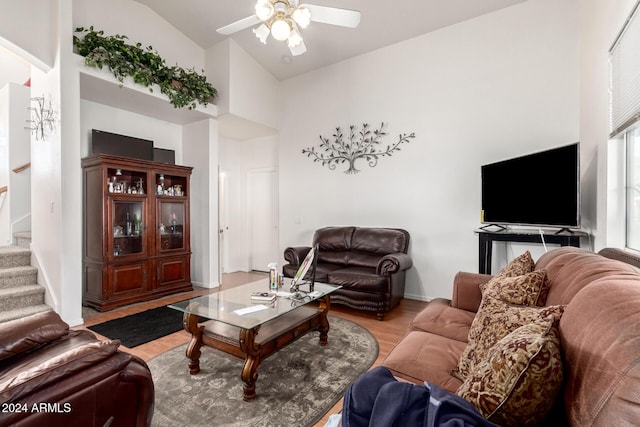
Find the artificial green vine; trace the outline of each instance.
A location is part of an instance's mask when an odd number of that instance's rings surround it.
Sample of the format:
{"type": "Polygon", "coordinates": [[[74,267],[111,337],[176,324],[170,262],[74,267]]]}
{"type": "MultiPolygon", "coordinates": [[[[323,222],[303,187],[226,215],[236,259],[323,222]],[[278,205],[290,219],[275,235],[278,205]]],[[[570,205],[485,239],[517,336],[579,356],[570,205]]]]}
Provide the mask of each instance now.
{"type": "Polygon", "coordinates": [[[195,108],[197,103],[204,105],[208,104],[217,94],[217,90],[208,82],[203,74],[199,74],[193,69],[186,70],[178,66],[167,66],[165,61],[151,46],[143,47],[140,42],[132,45],[126,43],[127,36],[118,34],[109,36],[105,36],[103,31],[96,31],[92,26],[87,29],[83,27],[76,28],[76,32],[85,34],[82,39],[74,35],[73,42],[79,54],[85,58],[85,65],[98,68],[108,67],[121,86],[125,77],[130,76],[134,82],[146,86],[153,93],[152,85],[157,84],[160,88],[161,92],[167,96],[175,108],[187,107],[191,109],[195,108]]]}

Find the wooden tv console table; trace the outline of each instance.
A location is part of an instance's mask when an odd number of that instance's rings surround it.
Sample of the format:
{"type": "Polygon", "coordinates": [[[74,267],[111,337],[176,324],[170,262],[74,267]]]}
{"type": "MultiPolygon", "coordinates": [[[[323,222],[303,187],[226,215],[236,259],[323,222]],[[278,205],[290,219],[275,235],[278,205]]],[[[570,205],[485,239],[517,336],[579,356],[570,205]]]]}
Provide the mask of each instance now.
{"type": "MultiPolygon", "coordinates": [[[[510,230],[492,231],[481,229],[474,231],[479,237],[479,266],[478,271],[482,274],[491,274],[492,257],[493,241],[511,242],[530,243],[543,243],[543,242],[538,230],[510,230]]],[[[580,239],[589,235],[585,232],[581,231],[567,231],[563,230],[559,232],[548,231],[544,233],[544,243],[557,244],[564,246],[569,246],[580,247],[580,239]]]]}

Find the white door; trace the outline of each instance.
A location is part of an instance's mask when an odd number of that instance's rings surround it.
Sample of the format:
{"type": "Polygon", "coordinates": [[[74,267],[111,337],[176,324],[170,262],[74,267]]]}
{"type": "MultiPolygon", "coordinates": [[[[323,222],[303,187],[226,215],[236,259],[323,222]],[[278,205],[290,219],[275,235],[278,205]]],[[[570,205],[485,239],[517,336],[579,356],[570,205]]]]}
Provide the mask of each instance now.
{"type": "Polygon", "coordinates": [[[218,237],[219,269],[218,269],[220,277],[219,278],[220,284],[222,279],[221,275],[229,270],[228,265],[228,254],[229,244],[227,235],[229,230],[228,223],[228,207],[229,203],[228,198],[228,185],[227,174],[218,167],[219,174],[218,187],[218,197],[219,201],[218,206],[218,237]]]}
{"type": "Polygon", "coordinates": [[[280,260],[278,236],[278,187],[277,174],[274,168],[252,170],[248,171],[248,197],[249,243],[250,253],[249,265],[252,270],[263,271],[268,271],[268,264],[280,260]]]}

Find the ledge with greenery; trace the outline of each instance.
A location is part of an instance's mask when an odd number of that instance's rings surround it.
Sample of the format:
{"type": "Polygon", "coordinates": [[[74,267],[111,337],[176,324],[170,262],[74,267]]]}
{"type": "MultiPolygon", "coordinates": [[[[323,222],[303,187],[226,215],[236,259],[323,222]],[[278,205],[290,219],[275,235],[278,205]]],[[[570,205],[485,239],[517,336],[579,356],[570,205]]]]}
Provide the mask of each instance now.
{"type": "Polygon", "coordinates": [[[78,53],[85,58],[85,65],[102,69],[106,66],[122,85],[126,76],[131,77],[134,82],[145,86],[153,93],[152,85],[157,84],[160,88],[161,92],[167,96],[175,108],[187,107],[193,110],[198,104],[205,105],[210,103],[217,94],[217,90],[208,82],[203,74],[199,74],[193,69],[186,70],[178,66],[167,66],[165,61],[151,46],[143,47],[140,42],[132,45],[125,42],[129,38],[124,35],[115,35],[105,36],[103,31],[96,31],[92,26],[87,29],[83,27],[76,28],[76,33],[85,33],[83,38],[74,35],[73,41],[78,53]]]}

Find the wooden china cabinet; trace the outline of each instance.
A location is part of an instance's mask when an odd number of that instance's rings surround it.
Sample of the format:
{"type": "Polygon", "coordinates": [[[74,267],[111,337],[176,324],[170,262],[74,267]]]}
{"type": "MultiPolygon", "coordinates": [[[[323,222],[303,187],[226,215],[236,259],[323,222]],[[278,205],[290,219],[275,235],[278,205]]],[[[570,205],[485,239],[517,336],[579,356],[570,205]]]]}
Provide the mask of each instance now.
{"type": "Polygon", "coordinates": [[[192,167],[187,167],[101,154],[82,159],[83,177],[83,303],[100,311],[109,310],[120,306],[192,289],[190,274],[190,267],[189,184],[192,167]]]}

